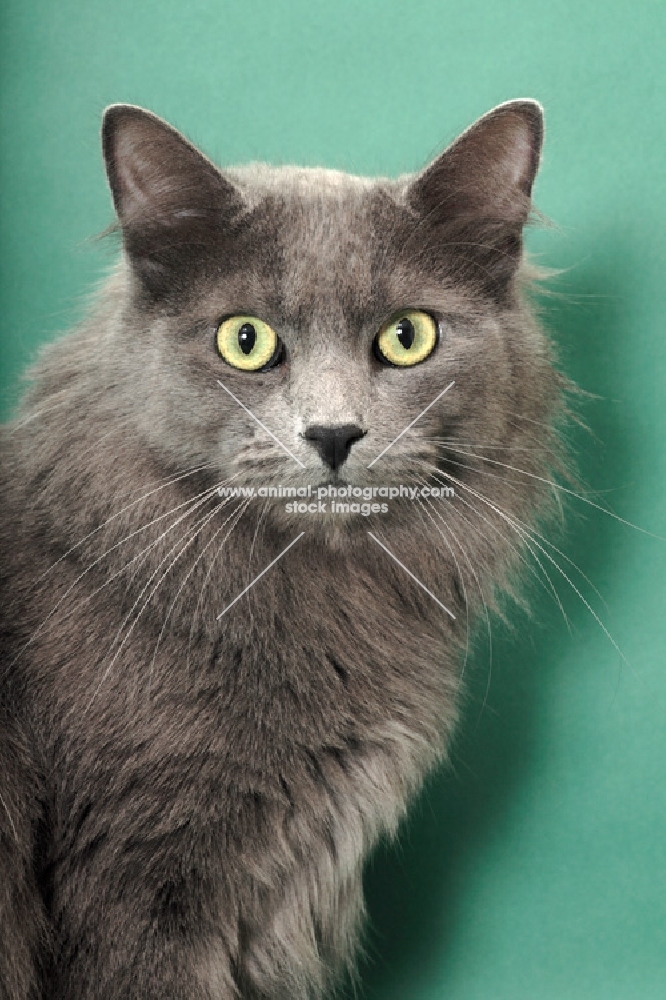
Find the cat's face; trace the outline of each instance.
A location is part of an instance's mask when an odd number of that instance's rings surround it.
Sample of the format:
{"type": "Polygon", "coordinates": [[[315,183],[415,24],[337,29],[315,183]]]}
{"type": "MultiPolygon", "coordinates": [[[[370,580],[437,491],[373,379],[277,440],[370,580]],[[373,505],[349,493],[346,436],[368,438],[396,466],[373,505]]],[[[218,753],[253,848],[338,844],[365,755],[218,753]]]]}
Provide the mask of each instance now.
{"type": "MultiPolygon", "coordinates": [[[[365,179],[327,170],[253,166],[220,172],[166,124],[141,110],[118,105],[107,112],[103,131],[107,168],[122,229],[127,263],[117,280],[128,283],[128,305],[116,355],[125,369],[124,386],[142,404],[136,411],[139,432],[176,469],[207,465],[215,478],[235,486],[410,485],[429,483],[446,458],[446,442],[485,440],[503,447],[515,432],[515,417],[535,411],[535,380],[542,381],[549,364],[516,290],[523,226],[540,151],[541,121],[538,105],[516,101],[486,115],[421,174],[395,181],[365,179]]],[[[269,517],[293,522],[282,501],[272,503],[269,517]]],[[[390,518],[406,516],[406,503],[391,503],[390,518]]],[[[367,523],[354,516],[344,519],[345,529],[367,523]]]]}

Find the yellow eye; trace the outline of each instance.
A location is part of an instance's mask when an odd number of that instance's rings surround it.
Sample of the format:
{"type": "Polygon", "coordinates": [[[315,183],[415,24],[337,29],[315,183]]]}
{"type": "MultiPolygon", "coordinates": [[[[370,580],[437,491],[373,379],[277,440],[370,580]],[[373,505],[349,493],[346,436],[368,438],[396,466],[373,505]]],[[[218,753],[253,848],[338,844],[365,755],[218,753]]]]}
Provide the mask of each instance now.
{"type": "Polygon", "coordinates": [[[426,359],[433,351],[437,343],[437,323],[429,314],[416,310],[406,310],[383,326],[376,337],[373,346],[380,360],[391,365],[403,367],[412,366],[426,359]]]}
{"type": "Polygon", "coordinates": [[[277,335],[269,325],[256,317],[244,315],[228,317],[219,326],[216,336],[216,346],[223,359],[236,368],[248,371],[255,371],[268,365],[277,355],[280,345],[277,335]]]}

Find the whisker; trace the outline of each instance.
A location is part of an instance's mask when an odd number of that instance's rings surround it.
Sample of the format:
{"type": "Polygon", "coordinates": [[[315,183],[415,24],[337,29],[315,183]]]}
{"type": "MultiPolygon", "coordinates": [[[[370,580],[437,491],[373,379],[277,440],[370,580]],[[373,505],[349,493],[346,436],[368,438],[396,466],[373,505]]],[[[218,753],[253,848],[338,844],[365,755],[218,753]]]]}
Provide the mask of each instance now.
{"type": "Polygon", "coordinates": [[[184,507],[188,509],[156,539],[138,553],[119,570],[112,574],[107,580],[60,619],[61,623],[91,600],[136,561],[143,557],[183,520],[214,494],[224,480],[196,496],[155,518],[150,522],[136,529],[108,549],[87,566],[72,583],[17,653],[14,659],[9,665],[10,668],[36,639],[72,591],[90,571],[112,552],[138,534],[184,507]]]}
{"type": "MultiPolygon", "coordinates": [[[[143,604],[124,636],[105,671],[84,711],[87,712],[129,638],[150,601],[168,575],[170,571],[199,533],[199,525],[193,530],[188,539],[162,575],[143,604]]],[[[183,540],[182,535],[160,561],[155,569],[146,582],[123,621],[110,645],[109,653],[118,642],[119,638],[138,604],[160,569],[183,540]]]]}
{"type": "Polygon", "coordinates": [[[610,510],[594,502],[574,491],[554,481],[508,464],[482,456],[470,456],[479,458],[483,461],[500,466],[541,482],[554,488],[570,495],[604,513],[625,525],[644,534],[661,541],[666,541],[665,538],[638,526],[621,517],[610,510]]]}
{"type": "MultiPolygon", "coordinates": [[[[548,584],[548,588],[535,569],[525,557],[517,546],[513,544],[509,538],[500,531],[499,527],[486,517],[475,507],[459,495],[458,500],[471,510],[475,515],[479,517],[497,534],[504,544],[508,545],[518,559],[534,577],[540,586],[547,592],[552,595],[562,615],[569,632],[571,632],[571,624],[562,604],[558,593],[546,569],[526,538],[516,530],[514,525],[509,524],[521,539],[535,560],[548,584]]],[[[443,516],[438,512],[439,516],[444,520],[443,516]]],[[[520,523],[520,519],[514,518],[520,523]]],[[[469,520],[465,519],[469,525],[469,520]]]]}
{"type": "Polygon", "coordinates": [[[490,612],[480,580],[472,561],[458,539],[452,529],[451,530],[460,550],[463,554],[476,583],[482,603],[488,639],[488,672],[485,692],[480,712],[481,715],[486,707],[489,694],[492,675],[493,659],[493,638],[490,612]]]}
{"type": "MultiPolygon", "coordinates": [[[[256,524],[248,556],[246,575],[246,585],[251,581],[251,560],[259,531],[265,514],[269,504],[267,499],[263,506],[256,524]]],[[[248,600],[248,618],[253,622],[253,604],[252,600],[248,600]]]]}
{"type": "Polygon", "coordinates": [[[269,504],[269,500],[266,500],[263,506],[255,528],[248,557],[246,577],[246,582],[250,583],[250,572],[251,560],[260,526],[269,504]]]}
{"type": "MultiPolygon", "coordinates": [[[[497,511],[515,532],[532,555],[548,583],[551,592],[563,617],[568,630],[571,634],[571,624],[562,604],[560,597],[547,571],[530,543],[532,542],[545,552],[532,536],[527,528],[522,529],[518,526],[522,523],[517,517],[510,517],[497,506],[493,508],[497,511]]],[[[500,537],[506,542],[530,570],[541,584],[545,586],[534,569],[511,542],[500,533],[500,537]]],[[[459,500],[469,507],[474,513],[485,521],[499,533],[499,529],[495,526],[471,504],[465,501],[464,497],[459,496],[459,500]]],[[[480,498],[485,499],[480,493],[480,498]]],[[[545,553],[549,559],[551,558],[545,553]]]]}
{"type": "MultiPolygon", "coordinates": [[[[599,616],[569,577],[543,546],[533,539],[534,543],[557,570],[577,595],[595,620],[618,653],[625,664],[636,674],[631,664],[599,616]]],[[[497,514],[510,523],[510,518],[485,497],[464,483],[458,480],[450,474],[441,470],[437,470],[461,488],[471,493],[494,510],[497,514]]]]}
{"type": "Polygon", "coordinates": [[[530,446],[526,446],[504,445],[492,443],[469,442],[459,438],[449,438],[443,437],[429,436],[424,440],[433,443],[439,447],[449,447],[453,450],[456,450],[453,446],[457,444],[470,448],[476,448],[486,450],[496,450],[513,451],[542,452],[543,448],[537,444],[530,446]]]}
{"type": "MultiPolygon", "coordinates": [[[[519,524],[531,535],[540,539],[574,568],[590,587],[607,609],[607,603],[598,589],[579,566],[549,539],[534,527],[521,520],[517,515],[513,513],[514,520],[519,524]]],[[[477,469],[456,460],[449,458],[448,463],[478,474],[497,479],[514,490],[514,486],[503,477],[487,470],[477,469]]],[[[560,496],[556,493],[555,498],[558,503],[560,518],[563,519],[563,512],[560,500],[560,496]]]]}
{"type": "Polygon", "coordinates": [[[62,555],[42,574],[34,581],[30,589],[34,589],[42,581],[64,560],[68,557],[89,539],[98,532],[109,525],[112,521],[121,516],[137,504],[172,484],[189,477],[204,469],[212,467],[213,463],[207,463],[170,479],[166,482],[144,494],[124,507],[119,511],[112,515],[72,546],[62,555]]]}
{"type": "MultiPolygon", "coordinates": [[[[163,624],[157,640],[149,670],[148,687],[149,693],[151,684],[154,665],[158,650],[169,618],[185,585],[210,546],[220,532],[234,515],[238,515],[225,539],[229,537],[244,512],[251,503],[251,498],[241,500],[238,508],[234,509],[215,532],[212,537],[206,544],[183,580],[165,616],[163,624]]],[[[197,530],[198,534],[219,511],[219,506],[207,515],[203,523],[197,530]]]]}
{"type": "MultiPolygon", "coordinates": [[[[465,609],[465,653],[459,679],[463,680],[469,656],[470,630],[470,624],[469,607],[466,588],[464,578],[457,558],[448,540],[437,525],[435,525],[447,547],[450,553],[456,567],[462,590],[465,609]]],[[[417,498],[420,507],[423,509],[424,505],[423,500],[417,498]]],[[[431,520],[433,516],[426,510],[431,520]]]]}
{"type": "Polygon", "coordinates": [[[7,424],[5,429],[10,435],[15,433],[33,420],[51,412],[56,409],[71,402],[71,395],[68,390],[64,390],[67,394],[66,398],[37,410],[24,417],[19,416],[7,424]]]}
{"type": "Polygon", "coordinates": [[[17,831],[11,814],[9,809],[2,795],[0,795],[0,801],[5,811],[9,821],[14,837],[16,841],[17,845],[21,846],[17,831]]]}
{"type": "MultiPolygon", "coordinates": [[[[192,642],[196,623],[204,593],[216,561],[226,542],[235,528],[237,521],[234,521],[229,531],[221,541],[210,563],[203,582],[195,608],[189,633],[186,666],[186,671],[189,671],[192,642]]],[[[217,537],[218,531],[213,537],[217,537]]]]}

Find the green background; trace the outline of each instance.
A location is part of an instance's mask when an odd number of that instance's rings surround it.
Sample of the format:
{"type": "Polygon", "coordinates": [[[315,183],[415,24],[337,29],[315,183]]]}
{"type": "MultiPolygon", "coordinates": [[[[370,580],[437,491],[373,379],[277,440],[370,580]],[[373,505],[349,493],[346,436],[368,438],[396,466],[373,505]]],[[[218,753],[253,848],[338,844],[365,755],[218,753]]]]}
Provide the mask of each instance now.
{"type": "MultiPolygon", "coordinates": [[[[169,119],[222,165],[254,159],[327,165],[364,173],[394,174],[418,167],[480,114],[510,97],[535,96],[546,108],[546,152],[535,192],[538,207],[557,225],[530,233],[529,246],[543,264],[564,268],[544,306],[567,372],[592,394],[584,409],[592,433],[574,438],[589,494],[641,528],[666,536],[666,457],[664,278],[666,259],[665,87],[666,5],[662,2],[366,2],[299,0],[268,2],[14,0],[1,6],[2,398],[5,414],[17,397],[18,376],[37,344],[66,329],[83,311],[88,293],[112,261],[113,249],[92,240],[112,219],[97,140],[102,107],[117,100],[138,103],[169,119]]],[[[601,616],[627,663],[558,570],[549,567],[570,619],[570,632],[553,601],[535,597],[533,621],[517,613],[513,633],[494,624],[491,665],[487,636],[479,638],[472,686],[451,769],[430,781],[397,846],[379,851],[367,874],[372,929],[362,970],[364,995],[375,1000],[492,1000],[666,997],[666,695],[664,595],[666,544],[570,498],[562,548],[601,592],[603,602],[562,557],[558,562],[601,616]]]]}

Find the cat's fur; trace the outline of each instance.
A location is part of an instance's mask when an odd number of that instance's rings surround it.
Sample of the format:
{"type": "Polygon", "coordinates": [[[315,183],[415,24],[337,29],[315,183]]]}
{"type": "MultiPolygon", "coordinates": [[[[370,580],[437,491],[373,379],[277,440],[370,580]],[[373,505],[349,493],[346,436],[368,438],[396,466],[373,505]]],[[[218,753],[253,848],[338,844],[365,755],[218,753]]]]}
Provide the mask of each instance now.
{"type": "Polygon", "coordinates": [[[42,350],[18,417],[2,431],[0,755],[0,984],[3,998],[301,1000],[325,992],[353,955],[363,911],[361,874],[364,857],[382,834],[392,834],[427,771],[444,756],[455,717],[469,621],[509,582],[528,528],[547,497],[545,482],[555,458],[563,381],[526,299],[521,237],[541,149],[542,109],[522,100],[495,108],[417,176],[372,180],[324,170],[252,166],[221,172],[164,122],[129,105],[107,109],[103,131],[105,160],[123,239],[123,256],[83,326],[42,350]],[[455,484],[457,497],[442,506],[394,501],[388,515],[304,518],[286,514],[283,505],[222,501],[213,487],[234,477],[243,485],[319,483],[329,472],[303,432],[310,426],[347,423],[364,430],[341,471],[342,482],[455,484]],[[233,370],[214,351],[214,333],[221,316],[246,312],[269,320],[285,342],[285,362],[264,373],[233,370]],[[372,339],[388,315],[407,307],[426,309],[441,321],[441,341],[431,357],[409,370],[382,366],[372,353],[372,339]],[[369,470],[366,466],[454,379],[456,384],[369,470]],[[369,529],[457,616],[453,619],[368,535],[369,529]],[[306,533],[225,615],[217,616],[302,530],[306,533]],[[299,465],[217,384],[220,379],[305,466],[299,465]],[[481,459],[520,456],[522,475],[481,459]]]}

